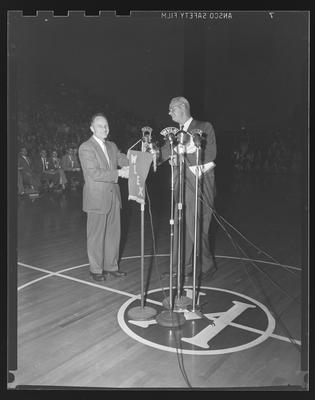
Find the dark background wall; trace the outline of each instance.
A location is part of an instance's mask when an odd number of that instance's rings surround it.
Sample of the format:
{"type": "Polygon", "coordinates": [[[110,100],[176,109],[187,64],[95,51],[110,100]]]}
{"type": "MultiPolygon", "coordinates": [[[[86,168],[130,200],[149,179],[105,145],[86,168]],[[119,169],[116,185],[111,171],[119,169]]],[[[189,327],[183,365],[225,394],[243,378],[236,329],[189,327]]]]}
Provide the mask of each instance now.
{"type": "Polygon", "coordinates": [[[255,129],[280,126],[290,126],[301,114],[302,102],[307,92],[308,34],[308,15],[304,12],[278,12],[272,19],[267,12],[233,12],[230,20],[162,19],[158,11],[150,15],[138,13],[133,17],[115,17],[112,13],[105,17],[82,17],[79,12],[75,17],[53,17],[49,14],[41,14],[37,17],[23,17],[15,19],[16,45],[15,49],[19,62],[19,85],[25,87],[32,81],[40,82],[44,87],[48,80],[76,84],[116,101],[125,107],[147,118],[152,118],[162,127],[170,122],[167,112],[170,97],[184,94],[190,99],[194,115],[213,121],[218,128],[224,130],[238,129],[244,125],[255,129]]]}

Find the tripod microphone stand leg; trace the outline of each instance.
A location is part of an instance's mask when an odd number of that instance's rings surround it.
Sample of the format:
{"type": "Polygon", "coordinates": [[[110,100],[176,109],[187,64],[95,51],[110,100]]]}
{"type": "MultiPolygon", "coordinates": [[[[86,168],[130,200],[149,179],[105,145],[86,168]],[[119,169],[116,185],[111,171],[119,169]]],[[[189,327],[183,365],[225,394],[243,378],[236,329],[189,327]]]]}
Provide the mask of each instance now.
{"type": "Polygon", "coordinates": [[[183,216],[183,211],[184,189],[184,167],[183,169],[184,161],[184,156],[181,151],[179,154],[179,191],[178,214],[178,249],[177,254],[178,258],[177,269],[177,294],[174,301],[174,309],[179,311],[187,309],[187,305],[191,304],[191,299],[187,297],[182,295],[182,278],[181,274],[182,268],[182,238],[183,216]]]}
{"type": "MultiPolygon", "coordinates": [[[[156,321],[159,325],[167,327],[177,327],[183,325],[186,321],[183,315],[179,313],[174,313],[173,308],[173,257],[174,235],[174,168],[171,162],[171,207],[170,230],[170,265],[169,288],[169,297],[165,298],[162,303],[167,310],[162,311],[156,318],[156,321]]],[[[171,143],[171,160],[173,160],[173,147],[171,143]]]]}
{"type": "Polygon", "coordinates": [[[196,281],[197,259],[197,249],[198,237],[197,233],[198,225],[198,193],[199,175],[199,171],[198,167],[199,163],[199,147],[197,147],[196,159],[195,182],[195,205],[194,228],[194,241],[193,264],[193,280],[192,301],[192,305],[187,305],[187,310],[192,312],[195,313],[199,313],[200,311],[200,306],[196,304],[196,281]]]}
{"type": "Polygon", "coordinates": [[[157,311],[153,308],[148,306],[144,306],[144,204],[141,204],[141,305],[129,309],[128,313],[128,317],[134,320],[146,320],[150,319],[156,315],[157,311]]]}

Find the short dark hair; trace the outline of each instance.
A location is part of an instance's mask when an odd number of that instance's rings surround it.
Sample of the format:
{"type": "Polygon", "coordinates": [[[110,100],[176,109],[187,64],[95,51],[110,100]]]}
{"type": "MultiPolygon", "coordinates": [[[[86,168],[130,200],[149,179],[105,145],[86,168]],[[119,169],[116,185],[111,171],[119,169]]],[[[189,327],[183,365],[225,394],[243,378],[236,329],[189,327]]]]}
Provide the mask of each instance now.
{"type": "Polygon", "coordinates": [[[92,125],[92,124],[97,117],[102,117],[106,119],[107,122],[107,116],[106,118],[105,114],[100,112],[100,113],[93,114],[90,120],[90,125],[92,125]]]}

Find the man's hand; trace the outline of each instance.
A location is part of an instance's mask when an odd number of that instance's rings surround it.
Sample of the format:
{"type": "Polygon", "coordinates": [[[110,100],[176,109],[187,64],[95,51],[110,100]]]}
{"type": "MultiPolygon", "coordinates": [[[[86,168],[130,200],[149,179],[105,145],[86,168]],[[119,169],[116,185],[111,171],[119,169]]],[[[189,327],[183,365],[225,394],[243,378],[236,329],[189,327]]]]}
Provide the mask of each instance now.
{"type": "Polygon", "coordinates": [[[129,176],[129,166],[125,166],[120,169],[118,169],[118,176],[122,177],[123,178],[127,178],[128,180],[129,176]]]}

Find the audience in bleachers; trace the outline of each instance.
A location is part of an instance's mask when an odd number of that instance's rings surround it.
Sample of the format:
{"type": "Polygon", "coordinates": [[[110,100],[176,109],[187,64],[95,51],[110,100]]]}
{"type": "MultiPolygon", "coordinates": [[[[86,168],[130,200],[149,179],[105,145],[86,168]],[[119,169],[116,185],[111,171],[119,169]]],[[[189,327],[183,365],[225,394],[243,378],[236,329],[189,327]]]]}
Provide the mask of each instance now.
{"type": "MultiPolygon", "coordinates": [[[[141,134],[141,127],[149,123],[127,111],[123,110],[113,102],[109,104],[98,98],[85,92],[84,101],[81,90],[74,88],[67,88],[62,83],[59,88],[54,88],[49,95],[42,92],[41,88],[37,87],[32,88],[34,95],[32,101],[23,101],[21,96],[18,115],[18,146],[29,150],[29,162],[35,164],[31,167],[34,174],[30,175],[30,171],[22,173],[22,184],[24,180],[36,191],[50,189],[63,189],[77,187],[83,183],[83,177],[77,153],[79,145],[91,135],[87,122],[92,114],[99,110],[105,112],[110,122],[110,134],[114,139],[121,151],[126,152],[129,147],[138,140],[141,134]],[[53,157],[56,161],[56,152],[59,157],[60,167],[55,167],[53,157]],[[45,157],[46,164],[42,163],[45,157]]],[[[23,191],[20,184],[19,193],[23,191]]]]}
{"type": "Polygon", "coordinates": [[[269,138],[266,143],[266,137],[263,143],[257,136],[250,141],[245,143],[242,140],[239,145],[234,149],[233,156],[235,169],[242,172],[263,171],[267,173],[271,172],[275,173],[298,172],[297,166],[294,160],[299,157],[299,149],[289,135],[281,135],[281,133],[277,132],[269,138]]]}
{"type": "MultiPolygon", "coordinates": [[[[122,109],[113,102],[105,102],[94,95],[90,95],[85,92],[84,101],[81,91],[77,88],[67,88],[62,83],[59,88],[53,90],[54,96],[43,93],[39,87],[34,89],[33,101],[24,101],[20,100],[18,118],[18,143],[21,150],[19,156],[18,193],[23,194],[25,190],[37,192],[41,190],[74,188],[83,184],[83,177],[77,154],[79,145],[91,135],[87,122],[90,116],[98,110],[103,111],[107,116],[110,123],[110,136],[114,138],[120,150],[124,152],[140,138],[142,126],[149,125],[154,128],[153,124],[122,109]]],[[[292,135],[277,133],[270,135],[245,135],[235,147],[230,159],[234,162],[235,180],[240,181],[244,175],[260,176],[272,173],[298,172],[301,158],[299,147],[296,140],[292,135]]]]}

